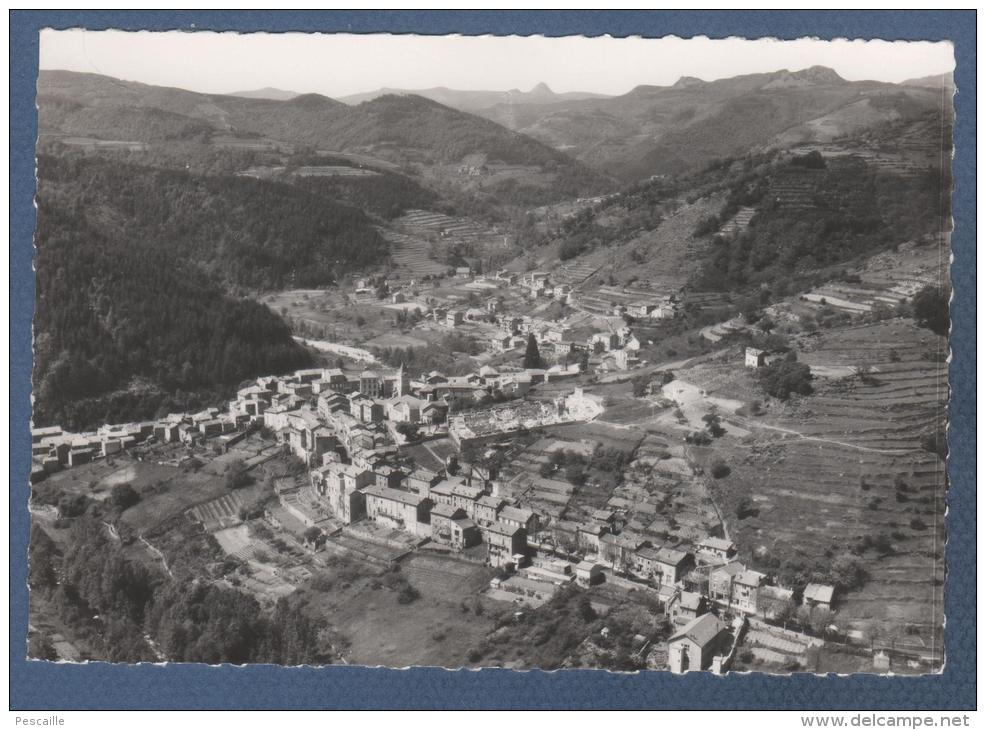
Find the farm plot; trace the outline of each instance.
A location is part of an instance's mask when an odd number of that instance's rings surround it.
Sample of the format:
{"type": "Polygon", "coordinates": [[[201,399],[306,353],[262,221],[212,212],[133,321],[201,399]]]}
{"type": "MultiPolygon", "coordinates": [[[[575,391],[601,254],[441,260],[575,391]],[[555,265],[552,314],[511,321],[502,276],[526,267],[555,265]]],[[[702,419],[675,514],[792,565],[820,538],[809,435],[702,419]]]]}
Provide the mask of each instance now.
{"type": "Polygon", "coordinates": [[[121,519],[140,532],[146,531],[192,507],[218,498],[228,491],[220,477],[203,471],[197,471],[171,468],[171,476],[162,480],[159,476],[155,476],[152,482],[134,487],[141,493],[141,501],[124,512],[121,519]]]}
{"type": "Polygon", "coordinates": [[[329,621],[346,646],[345,655],[350,664],[397,666],[442,666],[456,668],[469,665],[469,652],[492,630],[499,607],[479,594],[494,573],[489,568],[448,557],[418,553],[409,557],[396,569],[376,569],[364,562],[343,559],[317,574],[306,590],[307,611],[329,621]],[[412,600],[399,600],[401,586],[406,583],[420,594],[412,600]]]}
{"type": "Polygon", "coordinates": [[[244,504],[236,493],[227,493],[216,499],[194,507],[190,511],[192,516],[203,525],[204,529],[211,532],[231,524],[236,525],[240,520],[238,514],[239,510],[244,504]]]}
{"type": "Polygon", "coordinates": [[[215,538],[225,553],[245,561],[253,559],[257,547],[256,539],[252,536],[248,525],[241,524],[236,526],[222,529],[214,533],[215,538]]]}
{"type": "Polygon", "coordinates": [[[372,348],[403,348],[401,349],[428,347],[430,343],[426,340],[404,334],[392,333],[387,333],[368,340],[364,343],[365,347],[372,348]]]}
{"type": "Polygon", "coordinates": [[[429,277],[440,277],[445,275],[450,268],[446,265],[431,259],[431,243],[423,236],[414,236],[388,229],[379,229],[383,238],[389,242],[391,247],[391,263],[401,278],[422,279],[429,277]]]}

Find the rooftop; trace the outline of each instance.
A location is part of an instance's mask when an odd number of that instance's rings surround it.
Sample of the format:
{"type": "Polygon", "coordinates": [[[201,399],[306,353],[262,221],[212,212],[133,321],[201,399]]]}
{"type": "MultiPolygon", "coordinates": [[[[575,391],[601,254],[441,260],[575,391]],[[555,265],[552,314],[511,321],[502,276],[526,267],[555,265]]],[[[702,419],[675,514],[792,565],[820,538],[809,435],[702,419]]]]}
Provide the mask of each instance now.
{"type": "Polygon", "coordinates": [[[701,647],[706,646],[716,638],[720,633],[726,629],[726,625],[714,614],[705,614],[691,621],[683,627],[669,639],[669,643],[685,638],[690,639],[701,647]]]}
{"type": "Polygon", "coordinates": [[[805,587],[803,595],[804,599],[822,603],[831,603],[834,593],[834,587],[829,585],[814,583],[810,583],[805,587]]]}
{"type": "Polygon", "coordinates": [[[428,498],[414,493],[374,485],[361,490],[369,497],[373,497],[403,504],[417,506],[428,498]]]}

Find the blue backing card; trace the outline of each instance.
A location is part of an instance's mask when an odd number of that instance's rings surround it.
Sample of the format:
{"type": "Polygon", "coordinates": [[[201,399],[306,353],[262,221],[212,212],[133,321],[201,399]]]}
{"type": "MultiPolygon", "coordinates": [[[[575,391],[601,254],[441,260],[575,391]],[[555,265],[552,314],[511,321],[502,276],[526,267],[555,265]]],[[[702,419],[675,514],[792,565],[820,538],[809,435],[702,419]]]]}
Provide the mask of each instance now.
{"type": "Polygon", "coordinates": [[[10,709],[356,709],[362,708],[555,709],[974,709],[976,670],[975,318],[976,290],[975,212],[976,14],[971,11],[558,11],[554,12],[458,11],[13,11],[10,15],[10,693],[10,709]],[[252,667],[65,665],[26,661],[27,600],[26,555],[30,521],[27,507],[30,458],[31,325],[33,310],[34,152],[37,124],[34,102],[38,60],[38,30],[43,28],[202,29],[250,31],[320,31],[548,35],[743,36],[952,40],[955,44],[956,122],[955,126],[952,338],[949,489],[946,601],[946,664],[943,674],[925,677],[712,675],[648,672],[632,675],[585,670],[513,672],[507,670],[455,671],[436,669],[393,670],[349,667],[311,668],[252,667]]]}

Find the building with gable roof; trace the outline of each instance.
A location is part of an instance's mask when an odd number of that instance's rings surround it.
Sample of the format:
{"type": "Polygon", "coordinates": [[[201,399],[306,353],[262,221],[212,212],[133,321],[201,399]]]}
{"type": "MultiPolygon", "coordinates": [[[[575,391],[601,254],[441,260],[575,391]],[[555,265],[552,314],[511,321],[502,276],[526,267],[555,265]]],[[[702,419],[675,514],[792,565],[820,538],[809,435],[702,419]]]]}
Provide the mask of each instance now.
{"type": "Polygon", "coordinates": [[[725,623],[714,614],[706,613],[692,620],[672,635],[668,642],[668,660],[671,671],[675,673],[704,670],[710,668],[716,655],[728,652],[732,637],[725,623]]]}

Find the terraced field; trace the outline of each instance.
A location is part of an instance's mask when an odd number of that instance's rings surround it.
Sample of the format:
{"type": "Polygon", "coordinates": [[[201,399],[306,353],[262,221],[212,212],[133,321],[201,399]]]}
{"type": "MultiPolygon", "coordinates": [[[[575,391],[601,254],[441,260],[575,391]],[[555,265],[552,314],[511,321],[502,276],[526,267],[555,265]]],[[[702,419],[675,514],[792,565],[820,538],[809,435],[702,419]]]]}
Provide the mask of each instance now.
{"type": "Polygon", "coordinates": [[[386,229],[380,229],[380,233],[391,245],[391,263],[398,271],[399,275],[417,279],[427,276],[441,276],[448,270],[447,266],[430,258],[430,243],[425,239],[386,229]]]}
{"type": "Polygon", "coordinates": [[[202,524],[207,531],[214,531],[230,525],[239,523],[238,511],[243,504],[236,493],[228,493],[215,500],[193,507],[190,511],[193,517],[202,524]]]}
{"type": "Polygon", "coordinates": [[[855,283],[842,282],[830,283],[806,293],[802,299],[812,305],[826,305],[852,313],[870,312],[876,306],[894,306],[911,297],[925,285],[943,283],[947,278],[947,244],[916,246],[912,243],[902,246],[898,252],[882,254],[872,257],[857,273],[858,279],[855,283]]]}
{"type": "Polygon", "coordinates": [[[872,626],[894,627],[895,639],[926,656],[941,650],[945,492],[945,467],[936,455],[922,449],[922,438],[934,433],[944,420],[948,390],[946,365],[938,360],[945,341],[907,321],[893,320],[826,333],[801,357],[802,361],[831,365],[866,364],[867,375],[815,381],[816,394],[795,403],[771,405],[769,415],[753,419],[729,415],[752,434],[738,441],[718,440],[703,459],[722,458],[733,471],[716,485],[717,497],[744,558],[769,570],[768,559],[796,556],[814,560],[842,554],[865,538],[886,537],[889,550],[864,546],[859,554],[870,577],[864,587],[843,597],[838,608],[840,618],[851,627],[865,632],[872,626]],[[752,499],[758,514],[738,520],[735,509],[743,496],[752,499]]]}

